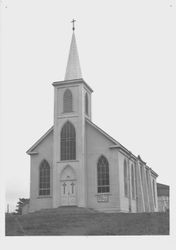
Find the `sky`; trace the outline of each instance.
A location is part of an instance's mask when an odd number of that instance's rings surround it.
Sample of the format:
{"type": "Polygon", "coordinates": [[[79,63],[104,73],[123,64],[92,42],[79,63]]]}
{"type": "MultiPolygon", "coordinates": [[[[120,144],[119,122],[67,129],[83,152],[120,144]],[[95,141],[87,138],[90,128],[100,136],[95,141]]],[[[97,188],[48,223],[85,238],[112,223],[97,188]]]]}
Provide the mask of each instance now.
{"type": "Polygon", "coordinates": [[[85,1],[77,0],[73,1],[47,0],[23,0],[7,1],[0,1],[1,7],[1,91],[0,95],[1,109],[1,144],[3,175],[5,180],[6,204],[10,204],[10,212],[15,209],[18,198],[29,198],[30,174],[30,157],[25,153],[53,124],[53,115],[54,99],[52,82],[64,79],[72,32],[71,19],[76,18],[75,31],[83,78],[94,91],[92,95],[92,120],[96,124],[137,156],[138,154],[159,176],[157,181],[171,186],[175,184],[174,172],[175,164],[174,158],[175,152],[175,129],[176,125],[175,114],[176,101],[175,92],[176,38],[175,33],[176,27],[176,2],[172,0],[133,0],[85,1]]]}

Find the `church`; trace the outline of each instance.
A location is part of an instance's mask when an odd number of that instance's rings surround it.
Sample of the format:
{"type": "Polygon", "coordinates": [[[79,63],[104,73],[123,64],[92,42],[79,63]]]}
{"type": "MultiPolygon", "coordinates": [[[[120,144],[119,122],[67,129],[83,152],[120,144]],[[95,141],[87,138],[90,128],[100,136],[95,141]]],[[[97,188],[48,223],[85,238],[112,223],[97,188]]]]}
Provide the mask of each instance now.
{"type": "Polygon", "coordinates": [[[91,118],[91,96],[93,91],[90,86],[86,83],[82,76],[77,46],[75,36],[74,21],[73,23],[73,31],[66,71],[64,80],[55,82],[52,84],[54,88],[54,124],[27,152],[31,159],[30,174],[30,200],[28,212],[33,212],[38,210],[56,208],[62,206],[74,206],[93,209],[98,211],[107,212],[123,212],[125,213],[154,212],[158,211],[156,178],[159,176],[142,160],[140,156],[136,156],[121,144],[96,125],[91,118]]]}

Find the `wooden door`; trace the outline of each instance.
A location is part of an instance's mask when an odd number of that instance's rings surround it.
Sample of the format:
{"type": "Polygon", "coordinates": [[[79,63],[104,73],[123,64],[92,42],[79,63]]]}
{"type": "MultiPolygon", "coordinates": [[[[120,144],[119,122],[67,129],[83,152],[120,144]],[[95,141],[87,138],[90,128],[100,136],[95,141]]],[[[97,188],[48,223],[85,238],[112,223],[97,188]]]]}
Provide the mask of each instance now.
{"type": "Polygon", "coordinates": [[[76,182],[71,180],[66,180],[61,182],[61,205],[64,206],[72,206],[76,205],[76,182]]]}

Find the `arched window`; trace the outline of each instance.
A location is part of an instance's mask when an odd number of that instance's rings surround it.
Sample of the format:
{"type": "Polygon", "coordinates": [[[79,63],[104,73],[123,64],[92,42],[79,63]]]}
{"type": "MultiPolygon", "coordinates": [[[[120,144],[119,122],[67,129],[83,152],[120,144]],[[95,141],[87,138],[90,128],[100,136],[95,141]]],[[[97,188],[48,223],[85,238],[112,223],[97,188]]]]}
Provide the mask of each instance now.
{"type": "Polygon", "coordinates": [[[141,163],[140,165],[140,169],[141,179],[142,186],[144,191],[145,186],[144,188],[144,167],[141,163]]]}
{"type": "Polygon", "coordinates": [[[135,175],[134,166],[135,165],[131,164],[131,176],[132,190],[132,199],[135,199],[135,175]]]}
{"type": "Polygon", "coordinates": [[[155,186],[155,181],[154,178],[152,182],[153,186],[153,193],[154,205],[156,208],[156,199],[155,186]]]}
{"type": "Polygon", "coordinates": [[[61,139],[60,143],[61,149],[61,160],[76,160],[76,134],[74,126],[68,121],[67,121],[63,127],[61,131],[61,139]]]}
{"type": "Polygon", "coordinates": [[[64,92],[63,101],[63,112],[65,113],[72,112],[72,92],[68,89],[64,92]]]}
{"type": "Polygon", "coordinates": [[[150,187],[150,181],[149,172],[147,168],[146,171],[146,175],[147,183],[148,191],[150,187]]]}
{"type": "Polygon", "coordinates": [[[98,189],[98,193],[105,193],[110,192],[109,174],[109,164],[107,159],[103,156],[101,156],[98,161],[97,168],[97,173],[98,189]]]}
{"type": "Polygon", "coordinates": [[[88,94],[86,92],[85,97],[85,112],[87,116],[88,114],[88,94]]]}
{"type": "Polygon", "coordinates": [[[39,170],[39,195],[50,195],[50,168],[49,163],[45,160],[43,160],[40,165],[39,170]]]}
{"type": "Polygon", "coordinates": [[[127,198],[128,196],[128,173],[126,159],[124,161],[124,193],[127,198]]]}

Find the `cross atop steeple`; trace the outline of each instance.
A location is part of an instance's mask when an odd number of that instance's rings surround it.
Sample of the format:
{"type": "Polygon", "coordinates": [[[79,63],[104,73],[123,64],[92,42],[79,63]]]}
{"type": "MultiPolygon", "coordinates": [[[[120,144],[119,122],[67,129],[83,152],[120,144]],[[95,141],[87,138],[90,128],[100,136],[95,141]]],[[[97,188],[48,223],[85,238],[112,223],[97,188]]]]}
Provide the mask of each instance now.
{"type": "MultiPolygon", "coordinates": [[[[80,65],[78,52],[77,47],[75,35],[75,34],[73,31],[72,38],[70,48],[68,60],[67,65],[65,76],[65,80],[69,80],[78,79],[82,78],[81,68],[80,65]]],[[[73,25],[72,30],[74,31],[75,29],[74,22],[77,21],[73,19],[71,22],[73,23],[73,25]]]]}
{"type": "Polygon", "coordinates": [[[73,25],[72,29],[74,32],[75,28],[75,24],[76,20],[74,18],[71,22],[73,25]]]}

